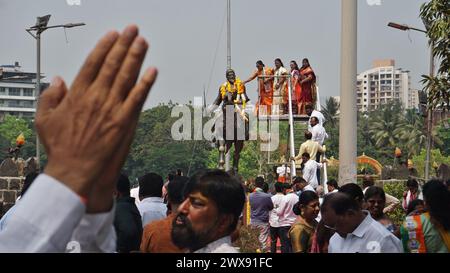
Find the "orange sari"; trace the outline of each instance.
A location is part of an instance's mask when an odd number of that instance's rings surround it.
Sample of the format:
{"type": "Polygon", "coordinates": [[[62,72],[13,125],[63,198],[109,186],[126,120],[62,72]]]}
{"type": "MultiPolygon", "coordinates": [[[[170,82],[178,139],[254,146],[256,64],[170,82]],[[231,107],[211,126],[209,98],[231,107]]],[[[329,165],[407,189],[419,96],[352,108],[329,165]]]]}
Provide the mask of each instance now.
{"type": "MultiPolygon", "coordinates": [[[[265,105],[267,110],[267,114],[270,115],[273,101],[273,82],[274,82],[273,78],[267,79],[269,78],[260,78],[259,80],[258,78],[259,94],[259,99],[257,107],[257,113],[259,113],[259,105],[265,105]],[[263,81],[268,80],[266,83],[263,81]]],[[[270,76],[274,75],[274,70],[269,68],[265,68],[261,71],[257,72],[258,76],[270,76]]]]}

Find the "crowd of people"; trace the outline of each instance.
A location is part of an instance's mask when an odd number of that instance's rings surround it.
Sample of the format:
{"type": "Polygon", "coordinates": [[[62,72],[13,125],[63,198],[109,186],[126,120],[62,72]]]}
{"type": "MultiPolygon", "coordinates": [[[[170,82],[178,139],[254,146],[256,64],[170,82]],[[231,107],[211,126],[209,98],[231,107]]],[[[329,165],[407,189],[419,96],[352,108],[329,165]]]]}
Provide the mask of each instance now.
{"type": "MultiPolygon", "coordinates": [[[[356,184],[340,185],[329,180],[325,196],[315,171],[321,163],[314,160],[313,149],[320,150],[315,144],[304,144],[301,159],[304,166],[303,176],[275,183],[273,195],[268,193],[270,187],[261,177],[255,180],[255,187],[246,199],[247,184],[222,170],[200,170],[191,177],[185,177],[181,172],[167,177],[166,181],[154,171],[139,177],[139,188],[130,189],[130,181],[121,171],[132,141],[142,107],[157,76],[156,68],[148,69],[138,78],[149,45],[138,33],[138,28],[132,24],[121,33],[112,30],[102,38],[88,56],[71,86],[67,87],[62,78],[56,77],[46,91],[41,95],[35,121],[37,130],[49,160],[42,174],[27,177],[26,185],[19,201],[0,221],[0,252],[70,252],[77,249],[81,252],[165,252],[234,253],[239,251],[233,243],[239,235],[239,226],[243,224],[244,206],[247,199],[251,210],[250,224],[258,230],[262,251],[277,251],[276,244],[279,237],[282,252],[448,252],[450,245],[450,192],[444,182],[437,180],[428,181],[420,190],[417,182],[408,181],[402,204],[409,212],[401,227],[396,226],[387,214],[390,205],[384,191],[367,181],[365,191],[356,184]],[[422,195],[423,202],[418,201],[422,195]]],[[[306,113],[310,116],[311,134],[304,134],[307,139],[322,145],[325,132],[320,129],[324,119],[306,103],[306,113]]],[[[306,75],[301,84],[312,77],[306,75]]],[[[261,61],[258,68],[265,68],[261,61]]],[[[393,200],[394,205],[401,202],[393,200]]]]}
{"type": "MultiPolygon", "coordinates": [[[[263,190],[264,179],[260,178],[255,180],[255,188],[249,197],[251,209],[251,224],[259,234],[260,247],[263,252],[282,253],[415,253],[447,253],[450,249],[450,192],[447,185],[441,180],[432,180],[425,184],[422,191],[425,200],[418,199],[418,189],[416,189],[416,199],[412,200],[408,191],[405,192],[403,203],[410,199],[408,208],[404,209],[405,217],[403,223],[398,225],[389,217],[389,213],[400,205],[400,201],[384,192],[383,188],[375,186],[372,176],[365,176],[363,180],[363,188],[356,184],[349,184],[339,187],[335,179],[327,182],[328,193],[324,195],[323,187],[319,186],[315,189],[303,177],[294,177],[292,184],[276,182],[270,192],[263,190]]],[[[406,185],[418,184],[417,180],[409,179],[406,185]]]]}

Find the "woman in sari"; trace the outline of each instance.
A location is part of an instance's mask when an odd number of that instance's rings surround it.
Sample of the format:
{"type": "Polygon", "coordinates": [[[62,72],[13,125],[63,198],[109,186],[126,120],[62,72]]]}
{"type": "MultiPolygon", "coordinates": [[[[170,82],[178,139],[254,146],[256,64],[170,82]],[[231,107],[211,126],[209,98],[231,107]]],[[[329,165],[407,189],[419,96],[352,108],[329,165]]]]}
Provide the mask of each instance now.
{"type": "Polygon", "coordinates": [[[260,59],[256,63],[256,67],[257,69],[247,80],[243,82],[244,85],[258,77],[263,77],[258,79],[259,91],[259,98],[258,102],[256,106],[256,111],[259,115],[260,106],[263,105],[266,110],[267,111],[263,111],[262,110],[263,114],[271,115],[271,111],[273,99],[273,85],[274,81],[273,77],[271,78],[264,78],[264,76],[274,76],[274,71],[270,68],[266,68],[264,64],[260,59]]]}
{"type": "Polygon", "coordinates": [[[302,62],[302,66],[300,69],[300,77],[301,91],[302,89],[300,100],[299,108],[299,113],[304,114],[305,114],[305,109],[304,109],[307,104],[312,104],[314,103],[315,91],[315,87],[316,77],[314,72],[309,63],[309,61],[306,57],[302,62]]]}
{"type": "Polygon", "coordinates": [[[293,211],[298,217],[296,221],[292,226],[289,231],[289,237],[291,241],[292,249],[294,253],[309,253],[311,250],[313,238],[314,233],[318,223],[315,219],[318,215],[320,208],[319,198],[317,194],[313,191],[303,191],[300,196],[298,203],[293,207],[293,211]]]}
{"type": "Polygon", "coordinates": [[[425,200],[425,208],[429,211],[424,213],[413,213],[406,217],[405,221],[401,227],[401,238],[405,252],[410,253],[450,253],[450,192],[441,180],[432,180],[423,186],[423,193],[425,200]]]}
{"type": "MultiPolygon", "coordinates": [[[[292,60],[290,63],[292,84],[293,89],[292,96],[292,102],[295,102],[297,109],[297,113],[301,115],[300,109],[301,103],[300,98],[301,100],[301,93],[302,91],[300,81],[300,70],[296,61],[292,60]]],[[[285,98],[286,103],[285,104],[287,108],[288,106],[287,102],[289,98],[285,98]]],[[[288,110],[285,111],[288,112],[288,110]]]]}

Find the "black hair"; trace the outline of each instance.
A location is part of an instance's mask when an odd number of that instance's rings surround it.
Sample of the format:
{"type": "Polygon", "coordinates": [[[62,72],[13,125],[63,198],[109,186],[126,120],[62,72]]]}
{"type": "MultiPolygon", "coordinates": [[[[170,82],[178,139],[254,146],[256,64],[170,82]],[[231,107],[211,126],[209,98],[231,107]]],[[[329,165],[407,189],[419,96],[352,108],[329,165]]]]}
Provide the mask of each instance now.
{"type": "Polygon", "coordinates": [[[319,198],[316,192],[312,191],[305,191],[300,194],[299,201],[294,205],[293,210],[294,214],[299,215],[301,214],[301,208],[302,206],[306,206],[311,202],[315,200],[318,200],[319,198]]]}
{"type": "Polygon", "coordinates": [[[416,181],[418,180],[412,179],[408,179],[406,183],[406,186],[409,187],[418,188],[419,186],[418,182],[416,181]]]}
{"type": "Polygon", "coordinates": [[[263,189],[264,185],[265,182],[263,177],[258,177],[255,179],[255,183],[254,183],[256,187],[263,189]]]}
{"type": "Polygon", "coordinates": [[[180,204],[184,201],[184,197],[183,192],[184,194],[184,188],[189,178],[184,176],[177,176],[172,180],[168,183],[167,187],[168,197],[169,202],[175,204],[180,204]]]}
{"type": "Polygon", "coordinates": [[[374,186],[374,182],[372,177],[370,176],[364,176],[362,180],[362,184],[363,188],[368,188],[366,187],[374,186]]]}
{"type": "Polygon", "coordinates": [[[425,201],[429,210],[430,216],[443,226],[442,227],[447,231],[450,231],[450,192],[441,180],[436,180],[431,180],[423,186],[423,193],[425,201]]]}
{"type": "Polygon", "coordinates": [[[380,196],[385,202],[386,200],[386,196],[384,191],[382,188],[375,186],[370,186],[365,192],[364,198],[367,203],[367,200],[374,196],[380,196]]]}
{"type": "Polygon", "coordinates": [[[257,65],[261,65],[261,66],[265,67],[264,63],[260,60],[259,59],[256,63],[257,65]]]}
{"type": "Polygon", "coordinates": [[[275,191],[278,193],[279,193],[283,192],[286,183],[276,182],[274,186],[275,187],[275,191]]]}
{"type": "Polygon", "coordinates": [[[28,174],[27,174],[25,178],[24,183],[20,194],[21,198],[29,188],[33,182],[39,174],[36,172],[32,172],[28,174]]]}
{"type": "Polygon", "coordinates": [[[173,173],[169,173],[167,177],[168,179],[168,181],[172,181],[173,179],[176,175],[173,173]]]}
{"type": "Polygon", "coordinates": [[[269,184],[266,182],[264,182],[262,188],[263,192],[266,193],[269,191],[269,184]]]}
{"type": "Polygon", "coordinates": [[[312,104],[306,104],[305,107],[305,109],[313,109],[313,108],[312,104]]]}
{"type": "Polygon", "coordinates": [[[308,64],[309,66],[310,64],[310,63],[308,59],[309,58],[305,58],[301,61],[304,62],[305,60],[308,64]]]}
{"type": "Polygon", "coordinates": [[[304,135],[305,137],[305,139],[310,140],[312,139],[312,133],[309,131],[305,131],[304,135]]]}
{"type": "Polygon", "coordinates": [[[346,194],[358,202],[361,203],[364,201],[364,194],[362,190],[358,185],[353,183],[349,183],[349,184],[344,185],[339,188],[339,192],[346,194]]]}
{"type": "Polygon", "coordinates": [[[119,177],[116,184],[116,190],[124,196],[130,196],[130,182],[128,176],[124,175],[126,174],[121,173],[119,176],[119,177]]]}
{"type": "Polygon", "coordinates": [[[276,63],[277,61],[280,62],[282,68],[283,66],[284,68],[284,65],[280,58],[276,58],[275,61],[276,63]]]}
{"type": "Polygon", "coordinates": [[[337,181],[335,179],[331,179],[327,181],[327,185],[333,186],[335,189],[339,189],[339,187],[337,181]]]}
{"type": "Polygon", "coordinates": [[[307,182],[304,178],[300,176],[296,176],[293,180],[293,185],[294,185],[298,183],[307,183],[307,182]]]}
{"type": "Polygon", "coordinates": [[[408,215],[414,211],[415,211],[417,206],[420,205],[424,206],[424,201],[420,199],[414,199],[416,200],[412,200],[408,205],[407,211],[406,215],[408,215]]]}
{"type": "Polygon", "coordinates": [[[162,197],[163,178],[159,175],[155,173],[149,173],[139,178],[139,196],[144,198],[151,197],[162,197]]]}
{"type": "Polygon", "coordinates": [[[292,60],[291,63],[293,63],[295,67],[296,70],[299,70],[299,67],[296,61],[294,60],[292,60]]]}
{"type": "Polygon", "coordinates": [[[233,222],[229,228],[230,233],[236,228],[238,221],[243,209],[246,197],[243,186],[238,180],[221,170],[204,170],[198,172],[189,179],[185,187],[184,196],[186,199],[190,193],[199,192],[203,195],[211,200],[216,204],[219,214],[231,214],[233,217],[233,222]]]}
{"type": "Polygon", "coordinates": [[[310,154],[306,152],[302,154],[302,157],[305,157],[310,158],[310,154]]]}
{"type": "MultiPolygon", "coordinates": [[[[353,210],[357,211],[361,209],[360,205],[357,201],[357,200],[353,198],[348,194],[347,194],[339,192],[332,194],[326,195],[322,204],[321,209],[322,213],[329,207],[331,207],[337,215],[343,215],[349,210],[353,210]]],[[[349,185],[351,184],[346,184],[349,185]]]]}
{"type": "Polygon", "coordinates": [[[182,176],[182,170],[181,169],[177,169],[176,174],[178,176],[182,176]]]}

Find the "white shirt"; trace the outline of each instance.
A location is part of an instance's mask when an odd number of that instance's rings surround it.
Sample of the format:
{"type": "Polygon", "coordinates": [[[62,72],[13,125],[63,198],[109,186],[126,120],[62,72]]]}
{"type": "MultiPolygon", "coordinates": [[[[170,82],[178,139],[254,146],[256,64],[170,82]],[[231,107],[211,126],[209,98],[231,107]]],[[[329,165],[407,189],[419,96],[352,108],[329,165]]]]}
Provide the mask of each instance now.
{"type": "Polygon", "coordinates": [[[199,249],[193,253],[239,253],[239,252],[236,248],[232,246],[231,241],[231,236],[227,236],[212,242],[203,248],[199,249]]]}
{"type": "Polygon", "coordinates": [[[132,188],[130,191],[130,197],[131,197],[135,198],[135,202],[136,206],[138,206],[140,202],[139,195],[139,186],[135,188],[132,188]]]}
{"type": "Polygon", "coordinates": [[[14,212],[9,216],[6,228],[0,232],[0,252],[65,252],[67,248],[72,249],[75,244],[75,251],[88,252],[102,251],[107,252],[114,252],[116,241],[115,233],[112,223],[114,216],[114,208],[107,213],[95,214],[85,214],[85,206],[81,201],[80,197],[69,188],[55,179],[45,174],[40,174],[33,183],[27,193],[16,206],[14,212]]]}
{"type": "Polygon", "coordinates": [[[312,191],[315,192],[315,190],[309,183],[308,185],[304,187],[302,192],[308,191],[312,191]]]}
{"type": "Polygon", "coordinates": [[[269,216],[269,223],[271,227],[280,227],[279,221],[279,217],[277,213],[277,209],[278,209],[281,203],[284,196],[284,194],[280,193],[278,193],[271,197],[274,208],[270,211],[269,216]]]}
{"type": "Polygon", "coordinates": [[[166,217],[167,215],[167,205],[165,204],[164,203],[162,198],[158,197],[150,197],[143,199],[138,206],[138,209],[141,215],[143,227],[149,223],[153,221],[162,219],[166,217]]]}
{"type": "Polygon", "coordinates": [[[325,139],[328,138],[328,134],[327,134],[325,129],[322,125],[318,124],[317,124],[309,129],[309,130],[312,134],[312,141],[314,141],[318,143],[322,146],[325,139]]]}
{"type": "Polygon", "coordinates": [[[297,216],[294,214],[293,209],[294,205],[299,201],[299,197],[296,193],[292,192],[284,196],[283,197],[280,203],[279,207],[276,211],[279,218],[279,225],[280,227],[291,226],[295,223],[297,216]]]}
{"type": "Polygon", "coordinates": [[[325,118],[323,114],[319,111],[315,110],[313,110],[311,114],[310,118],[308,122],[308,129],[312,128],[311,127],[310,123],[311,119],[311,117],[315,117],[318,118],[319,122],[319,123],[322,127],[325,122],[325,118]]]}
{"type": "Polygon", "coordinates": [[[317,173],[317,168],[321,168],[323,164],[321,163],[319,163],[312,159],[310,159],[305,163],[303,171],[303,178],[313,187],[311,188],[315,188],[318,186],[317,173]]]}
{"type": "Polygon", "coordinates": [[[403,249],[401,241],[381,224],[373,219],[367,211],[363,211],[366,216],[362,223],[351,233],[347,234],[346,238],[341,237],[337,232],[331,237],[328,249],[329,253],[403,253],[403,249]]]}

